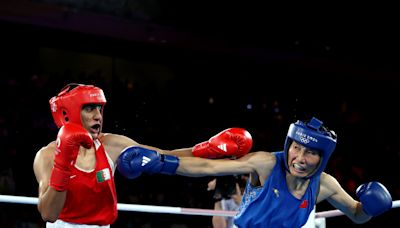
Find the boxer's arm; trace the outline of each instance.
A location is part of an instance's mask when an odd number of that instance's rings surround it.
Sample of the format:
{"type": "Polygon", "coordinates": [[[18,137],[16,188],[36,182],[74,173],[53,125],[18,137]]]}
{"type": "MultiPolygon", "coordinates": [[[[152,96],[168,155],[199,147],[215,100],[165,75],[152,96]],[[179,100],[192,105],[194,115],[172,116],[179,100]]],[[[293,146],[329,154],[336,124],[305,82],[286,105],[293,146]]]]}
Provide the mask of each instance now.
{"type": "MultiPolygon", "coordinates": [[[[225,217],[221,216],[213,216],[212,219],[213,228],[227,228],[227,222],[225,217]]],[[[223,209],[221,205],[221,201],[218,201],[214,203],[214,210],[218,210],[222,211],[223,209]]]]}
{"type": "Polygon", "coordinates": [[[198,177],[205,176],[220,176],[224,175],[256,173],[260,175],[268,172],[274,166],[275,162],[274,156],[269,153],[261,152],[255,152],[234,160],[228,159],[209,159],[194,157],[181,157],[179,158],[174,156],[161,154],[153,150],[136,146],[125,148],[117,160],[117,167],[120,173],[128,178],[132,179],[137,177],[144,173],[151,173],[176,174],[186,176],[198,177]]]}
{"type": "Polygon", "coordinates": [[[183,149],[167,150],[163,150],[159,152],[161,153],[174,156],[181,157],[193,157],[192,150],[192,148],[181,148],[183,149]]]}
{"type": "Polygon", "coordinates": [[[139,145],[142,147],[157,151],[158,153],[176,156],[179,157],[189,157],[216,158],[238,158],[243,156],[250,152],[253,143],[251,134],[246,130],[242,128],[229,128],[222,131],[216,135],[212,137],[207,141],[195,145],[191,148],[186,148],[171,150],[162,150],[157,148],[144,145],[139,145]]]}
{"type": "Polygon", "coordinates": [[[48,221],[52,222],[57,219],[64,205],[66,197],[66,191],[57,191],[49,186],[49,182],[53,166],[54,159],[53,154],[55,150],[55,144],[54,142],[38,151],[35,157],[33,165],[34,173],[36,177],[39,187],[38,191],[39,193],[38,200],[39,198],[37,207],[44,221],[48,221]]]}
{"type": "Polygon", "coordinates": [[[163,154],[170,155],[178,157],[193,157],[192,150],[192,148],[185,148],[170,150],[161,149],[153,146],[144,145],[142,144],[138,144],[139,147],[142,147],[151,150],[157,151],[158,153],[163,154]]]}
{"type": "Polygon", "coordinates": [[[129,137],[117,134],[106,133],[101,136],[100,139],[104,146],[106,151],[115,164],[117,160],[120,155],[127,147],[136,146],[156,151],[161,154],[165,154],[179,157],[184,156],[192,156],[192,148],[187,148],[172,150],[165,150],[152,146],[144,145],[137,142],[129,137]]]}
{"type": "Polygon", "coordinates": [[[107,152],[114,162],[115,162],[123,150],[128,147],[137,146],[158,152],[158,153],[180,157],[191,157],[195,156],[200,157],[208,157],[213,158],[219,156],[209,155],[219,150],[220,157],[240,157],[249,152],[252,146],[252,139],[250,133],[243,129],[237,128],[231,128],[223,131],[210,139],[210,143],[206,141],[200,144],[205,146],[200,148],[199,143],[193,147],[170,150],[165,150],[152,146],[141,144],[128,137],[122,135],[105,133],[100,138],[107,152]],[[220,145],[225,145],[228,151],[225,151],[219,148],[220,145]],[[226,146],[231,145],[233,146],[226,146]]]}
{"type": "Polygon", "coordinates": [[[238,159],[208,159],[196,157],[180,157],[180,163],[177,170],[177,174],[179,175],[196,177],[207,176],[219,176],[226,175],[243,174],[256,173],[264,176],[264,173],[268,173],[275,163],[274,156],[269,153],[263,152],[252,152],[238,159]]]}
{"type": "Polygon", "coordinates": [[[321,186],[319,201],[325,199],[333,206],[341,211],[354,222],[359,224],[364,223],[371,219],[371,216],[367,215],[362,209],[361,203],[354,199],[343,189],[335,178],[328,174],[323,173],[320,180],[321,186]]]}

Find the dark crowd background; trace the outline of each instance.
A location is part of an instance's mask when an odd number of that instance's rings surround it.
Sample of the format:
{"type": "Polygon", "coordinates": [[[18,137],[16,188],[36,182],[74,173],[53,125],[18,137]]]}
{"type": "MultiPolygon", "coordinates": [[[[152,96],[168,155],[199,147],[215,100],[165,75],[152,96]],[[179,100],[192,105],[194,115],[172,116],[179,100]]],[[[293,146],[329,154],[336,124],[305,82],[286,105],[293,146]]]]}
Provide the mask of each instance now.
{"type": "MultiPolygon", "coordinates": [[[[251,132],[254,142],[253,150],[277,151],[282,149],[289,124],[298,119],[308,119],[315,115],[338,134],[338,144],[326,171],[335,177],[353,197],[358,185],[370,181],[379,181],[387,186],[394,200],[400,199],[399,170],[400,144],[398,100],[400,88],[399,59],[399,47],[394,29],[390,27],[391,15],[387,10],[374,9],[375,15],[354,6],[342,7],[324,6],[315,11],[303,6],[294,6],[290,9],[252,3],[218,2],[145,1],[121,0],[112,1],[20,0],[0,3],[0,183],[0,194],[36,197],[38,186],[32,168],[34,156],[39,149],[55,139],[57,132],[50,113],[48,102],[65,84],[72,82],[95,84],[104,90],[108,101],[105,109],[103,131],[126,135],[140,143],[167,149],[190,147],[229,127],[243,127],[251,132]]],[[[212,193],[206,191],[208,181],[213,177],[191,178],[176,176],[144,175],[134,180],[123,179],[117,171],[116,182],[119,202],[124,203],[209,209],[213,208],[212,193]]],[[[211,227],[211,217],[205,216],[120,212],[114,227],[211,227]]],[[[35,205],[0,203],[0,227],[44,227],[35,205]]],[[[356,225],[343,216],[327,219],[327,227],[400,227],[399,209],[394,209],[364,224],[356,225]]],[[[328,204],[322,203],[317,206],[317,211],[334,209],[328,204]]]]}

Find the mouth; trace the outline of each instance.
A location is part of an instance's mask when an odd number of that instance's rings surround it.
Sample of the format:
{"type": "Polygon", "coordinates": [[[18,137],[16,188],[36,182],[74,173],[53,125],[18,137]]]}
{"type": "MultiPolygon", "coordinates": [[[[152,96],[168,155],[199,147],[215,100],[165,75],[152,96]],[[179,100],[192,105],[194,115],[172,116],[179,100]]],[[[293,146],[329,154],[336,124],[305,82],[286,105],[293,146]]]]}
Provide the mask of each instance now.
{"type": "Polygon", "coordinates": [[[90,127],[92,133],[99,133],[100,131],[100,129],[101,125],[99,124],[95,124],[90,127]]]}
{"type": "Polygon", "coordinates": [[[292,166],[296,172],[301,173],[303,173],[307,170],[306,167],[300,165],[296,163],[295,162],[292,166]]]}

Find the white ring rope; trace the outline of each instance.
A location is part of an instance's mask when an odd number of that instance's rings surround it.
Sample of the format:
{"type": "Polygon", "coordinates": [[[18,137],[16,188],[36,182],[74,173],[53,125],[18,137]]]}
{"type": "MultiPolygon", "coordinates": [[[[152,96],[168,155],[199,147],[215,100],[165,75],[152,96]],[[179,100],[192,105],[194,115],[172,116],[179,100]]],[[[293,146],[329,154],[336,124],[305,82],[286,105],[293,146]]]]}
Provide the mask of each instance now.
{"type": "MultiPolygon", "coordinates": [[[[148,212],[146,213],[161,213],[178,214],[197,215],[212,216],[216,216],[233,217],[236,213],[236,211],[231,211],[215,210],[207,209],[187,208],[164,206],[138,205],[140,204],[128,204],[118,203],[117,206],[118,210],[123,211],[148,212]]],[[[0,202],[8,203],[29,204],[38,204],[38,198],[34,197],[17,196],[7,195],[0,195],[0,202]]]]}
{"type": "MultiPolygon", "coordinates": [[[[331,210],[327,211],[317,212],[315,217],[318,218],[327,218],[339,216],[344,215],[344,213],[339,210],[331,210]]],[[[395,208],[400,207],[400,200],[397,200],[392,202],[392,208],[395,208]]]]}
{"type": "MultiPolygon", "coordinates": [[[[207,209],[187,208],[164,206],[138,205],[140,204],[128,204],[118,203],[117,206],[118,210],[123,211],[148,212],[146,213],[160,213],[179,214],[194,215],[213,216],[234,217],[237,211],[228,211],[207,209]]],[[[17,196],[7,195],[0,195],[0,202],[7,203],[32,204],[38,204],[38,198],[34,197],[17,196]]],[[[329,211],[317,212],[315,218],[326,218],[340,216],[344,214],[338,210],[331,210],[329,211]]],[[[392,208],[400,207],[400,199],[393,202],[392,208]]]]}

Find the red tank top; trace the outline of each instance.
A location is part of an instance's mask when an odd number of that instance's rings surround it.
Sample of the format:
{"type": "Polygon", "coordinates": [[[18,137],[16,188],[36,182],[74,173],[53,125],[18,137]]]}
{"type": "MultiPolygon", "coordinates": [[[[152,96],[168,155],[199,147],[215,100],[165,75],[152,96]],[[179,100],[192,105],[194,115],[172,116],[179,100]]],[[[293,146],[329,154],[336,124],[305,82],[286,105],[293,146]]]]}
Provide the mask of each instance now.
{"type": "Polygon", "coordinates": [[[102,144],[97,141],[95,142],[96,148],[96,165],[95,170],[88,172],[80,170],[75,167],[73,168],[66,199],[63,209],[59,217],[63,221],[80,224],[110,225],[117,219],[117,199],[113,175],[113,171],[107,158],[106,153],[102,144]]]}

